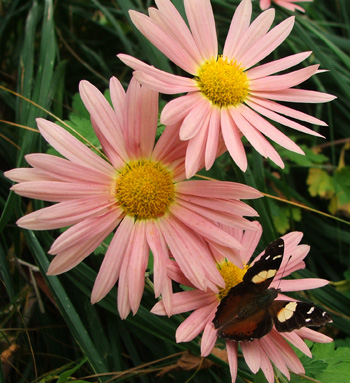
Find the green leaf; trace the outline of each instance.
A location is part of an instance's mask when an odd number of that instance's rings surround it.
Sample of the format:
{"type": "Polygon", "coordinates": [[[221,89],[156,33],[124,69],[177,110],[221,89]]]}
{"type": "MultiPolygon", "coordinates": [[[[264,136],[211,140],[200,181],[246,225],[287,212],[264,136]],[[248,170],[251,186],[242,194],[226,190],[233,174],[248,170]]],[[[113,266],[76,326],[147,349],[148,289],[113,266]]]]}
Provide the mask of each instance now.
{"type": "Polygon", "coordinates": [[[350,167],[346,166],[335,172],[334,177],[334,188],[340,205],[344,205],[350,202],[350,167]]]}
{"type": "Polygon", "coordinates": [[[335,187],[334,184],[333,179],[325,170],[313,168],[309,170],[309,174],[307,179],[307,183],[309,186],[308,190],[311,196],[319,196],[325,198],[331,198],[335,191],[335,187]]]}
{"type": "MultiPolygon", "coordinates": [[[[69,377],[73,377],[72,376],[87,360],[87,358],[83,358],[83,359],[79,364],[72,368],[62,373],[57,381],[57,383],[65,383],[71,381],[70,379],[68,380],[69,377]]],[[[74,383],[78,381],[74,379],[74,383]]],[[[79,381],[82,382],[84,381],[79,381]]]]}

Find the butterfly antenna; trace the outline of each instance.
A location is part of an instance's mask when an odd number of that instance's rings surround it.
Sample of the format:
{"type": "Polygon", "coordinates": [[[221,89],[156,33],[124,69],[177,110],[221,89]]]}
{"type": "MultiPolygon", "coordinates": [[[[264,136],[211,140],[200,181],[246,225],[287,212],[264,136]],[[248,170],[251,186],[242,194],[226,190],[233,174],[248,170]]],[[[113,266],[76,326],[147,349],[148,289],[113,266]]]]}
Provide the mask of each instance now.
{"type": "Polygon", "coordinates": [[[285,273],[286,268],[288,264],[292,257],[292,255],[290,255],[287,260],[286,265],[285,263],[280,279],[279,277],[279,282],[277,287],[277,291],[278,289],[280,292],[280,288],[279,287],[282,279],[285,273]]]}

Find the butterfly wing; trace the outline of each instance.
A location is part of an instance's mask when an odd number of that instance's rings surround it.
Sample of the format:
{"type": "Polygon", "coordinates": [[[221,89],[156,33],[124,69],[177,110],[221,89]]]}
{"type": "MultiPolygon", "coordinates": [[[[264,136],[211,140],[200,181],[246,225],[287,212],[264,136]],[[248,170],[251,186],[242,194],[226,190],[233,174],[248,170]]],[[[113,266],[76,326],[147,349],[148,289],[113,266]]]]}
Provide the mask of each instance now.
{"type": "Polygon", "coordinates": [[[261,291],[267,289],[278,271],[280,267],[283,258],[284,250],[284,241],[281,237],[275,241],[271,243],[267,246],[265,251],[262,257],[249,268],[243,278],[243,282],[249,282],[253,283],[258,286],[261,291]]]}
{"type": "Polygon", "coordinates": [[[320,308],[313,305],[313,304],[306,302],[300,302],[276,300],[269,306],[269,312],[273,319],[277,331],[282,332],[289,332],[307,326],[321,326],[332,321],[331,315],[320,308]]]}
{"type": "Polygon", "coordinates": [[[242,282],[230,289],[229,293],[221,301],[219,305],[213,321],[215,329],[219,329],[217,333],[219,337],[226,338],[238,341],[245,340],[250,340],[254,338],[260,338],[268,333],[272,329],[273,323],[271,315],[267,308],[277,295],[277,290],[273,289],[266,291],[277,272],[281,264],[284,250],[284,242],[281,238],[268,245],[261,259],[248,269],[243,278],[242,282]]]}
{"type": "Polygon", "coordinates": [[[260,338],[270,332],[273,326],[273,322],[270,313],[265,309],[261,309],[253,314],[245,318],[241,319],[237,318],[230,321],[226,323],[218,329],[217,335],[222,338],[238,341],[252,340],[256,338],[260,338]]]}
{"type": "Polygon", "coordinates": [[[221,328],[234,320],[238,319],[239,312],[242,307],[247,302],[254,298],[256,291],[254,286],[248,286],[251,284],[245,284],[243,281],[230,289],[228,293],[221,301],[217,309],[213,322],[216,329],[221,328]]]}

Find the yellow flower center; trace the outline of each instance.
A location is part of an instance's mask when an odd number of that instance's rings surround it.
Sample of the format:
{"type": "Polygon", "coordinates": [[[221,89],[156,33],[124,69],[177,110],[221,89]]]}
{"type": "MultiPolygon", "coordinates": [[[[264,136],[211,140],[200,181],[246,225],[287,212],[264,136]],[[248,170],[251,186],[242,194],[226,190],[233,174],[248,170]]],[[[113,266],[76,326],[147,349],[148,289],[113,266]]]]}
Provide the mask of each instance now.
{"type": "Polygon", "coordinates": [[[221,107],[235,106],[242,103],[248,95],[248,78],[241,66],[232,60],[219,56],[217,60],[213,58],[204,62],[201,66],[195,79],[202,94],[216,106],[221,107]]]}
{"type": "Polygon", "coordinates": [[[175,190],[172,177],[172,173],[159,163],[149,160],[136,160],[128,163],[121,171],[116,181],[116,197],[119,204],[127,215],[135,217],[137,219],[149,219],[163,216],[174,199],[175,190]]]}
{"type": "Polygon", "coordinates": [[[218,296],[220,300],[226,296],[231,288],[242,282],[244,274],[245,274],[249,267],[249,265],[245,265],[244,269],[237,268],[239,267],[226,260],[217,265],[220,272],[225,282],[225,288],[219,288],[219,292],[218,296]]]}

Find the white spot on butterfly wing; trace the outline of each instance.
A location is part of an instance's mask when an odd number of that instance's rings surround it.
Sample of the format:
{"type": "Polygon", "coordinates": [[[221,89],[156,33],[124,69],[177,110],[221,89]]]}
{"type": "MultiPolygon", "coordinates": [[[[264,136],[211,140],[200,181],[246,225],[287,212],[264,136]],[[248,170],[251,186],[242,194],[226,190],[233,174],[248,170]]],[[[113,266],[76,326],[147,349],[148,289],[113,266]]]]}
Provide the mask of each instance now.
{"type": "Polygon", "coordinates": [[[290,302],[278,312],[277,317],[277,318],[280,322],[284,322],[288,320],[293,316],[297,306],[297,302],[290,302]]]}
{"type": "Polygon", "coordinates": [[[272,269],[268,270],[264,270],[257,274],[252,278],[252,282],[255,283],[260,283],[270,278],[273,278],[276,274],[277,270],[275,269],[272,269]]]}
{"type": "Polygon", "coordinates": [[[307,314],[311,314],[315,309],[315,307],[311,307],[309,311],[308,310],[307,314]]]}

